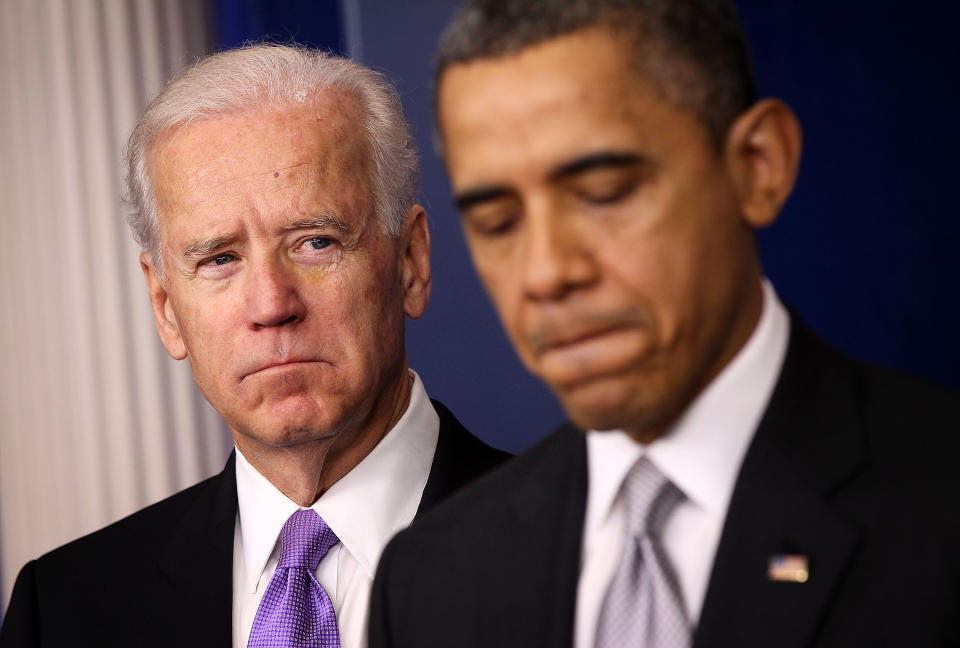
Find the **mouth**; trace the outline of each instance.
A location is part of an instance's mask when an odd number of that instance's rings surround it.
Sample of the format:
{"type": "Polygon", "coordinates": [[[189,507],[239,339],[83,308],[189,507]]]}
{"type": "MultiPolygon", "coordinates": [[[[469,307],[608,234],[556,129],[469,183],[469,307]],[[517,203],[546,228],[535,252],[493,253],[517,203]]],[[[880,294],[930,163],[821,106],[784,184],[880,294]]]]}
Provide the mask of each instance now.
{"type": "Polygon", "coordinates": [[[242,374],[241,383],[251,376],[280,372],[286,370],[292,370],[306,365],[319,363],[319,360],[307,359],[291,359],[289,360],[270,362],[259,366],[250,371],[246,371],[242,374]]]}
{"type": "Polygon", "coordinates": [[[551,339],[542,340],[539,346],[534,347],[540,376],[554,387],[565,388],[592,381],[600,377],[621,372],[626,366],[636,363],[649,353],[649,338],[637,327],[624,324],[599,328],[576,330],[551,339]]]}
{"type": "Polygon", "coordinates": [[[554,334],[550,333],[540,334],[531,338],[532,346],[535,352],[539,356],[553,352],[571,350],[582,345],[586,345],[613,335],[624,332],[631,328],[624,323],[600,328],[567,330],[554,334]]]}

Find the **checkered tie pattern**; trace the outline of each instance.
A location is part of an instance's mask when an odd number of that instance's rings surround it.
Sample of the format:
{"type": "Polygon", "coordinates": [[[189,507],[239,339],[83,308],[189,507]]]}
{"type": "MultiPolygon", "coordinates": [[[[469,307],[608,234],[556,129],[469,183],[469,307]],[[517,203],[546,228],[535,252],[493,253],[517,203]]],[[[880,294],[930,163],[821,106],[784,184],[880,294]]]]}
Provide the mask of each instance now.
{"type": "Polygon", "coordinates": [[[314,573],[321,559],[340,540],[314,510],[306,508],[290,516],[281,530],[281,548],[279,561],[256,614],[248,641],[248,648],[340,648],[340,642],[334,607],[328,595],[316,580],[314,573]]]}
{"type": "Polygon", "coordinates": [[[623,552],[616,572],[607,590],[598,621],[595,648],[618,648],[631,646],[649,648],[685,648],[690,645],[692,632],[685,613],[676,576],[662,548],[660,537],[664,524],[676,506],[684,499],[684,495],[644,456],[631,469],[621,486],[626,512],[626,520],[623,552]]]}

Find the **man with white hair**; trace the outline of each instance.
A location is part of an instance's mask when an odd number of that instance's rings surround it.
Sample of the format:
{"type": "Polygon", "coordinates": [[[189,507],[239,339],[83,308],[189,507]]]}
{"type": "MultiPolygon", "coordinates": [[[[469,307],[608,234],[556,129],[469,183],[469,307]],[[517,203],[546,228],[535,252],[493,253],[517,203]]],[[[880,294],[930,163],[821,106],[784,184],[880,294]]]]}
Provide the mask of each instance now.
{"type": "Polygon", "coordinates": [[[352,62],[312,50],[281,46],[252,46],[207,57],[178,77],[151,103],[130,138],[127,154],[133,233],[143,249],[140,259],[161,340],[174,359],[189,359],[198,387],[228,423],[237,449],[219,475],[30,563],[20,573],[0,639],[0,645],[203,645],[264,646],[365,646],[369,591],[379,555],[389,538],[439,499],[502,460],[504,455],[473,438],[441,404],[429,400],[418,376],[408,369],[404,348],[405,316],[419,318],[430,295],[430,243],[425,210],[415,203],[418,160],[396,95],[384,77],[352,62]]]}

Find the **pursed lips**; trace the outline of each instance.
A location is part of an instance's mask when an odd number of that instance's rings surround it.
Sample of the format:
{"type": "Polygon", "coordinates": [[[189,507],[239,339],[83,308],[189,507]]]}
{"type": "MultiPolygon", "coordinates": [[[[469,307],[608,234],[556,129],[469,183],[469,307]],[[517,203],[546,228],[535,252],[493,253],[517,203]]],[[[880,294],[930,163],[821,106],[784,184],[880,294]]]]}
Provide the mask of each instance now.
{"type": "Polygon", "coordinates": [[[528,337],[532,349],[537,356],[553,351],[559,351],[601,338],[608,335],[625,331],[637,325],[625,322],[618,322],[606,325],[571,329],[557,328],[546,330],[542,330],[528,337]]]}
{"type": "Polygon", "coordinates": [[[322,360],[307,358],[293,358],[280,361],[271,361],[258,366],[254,365],[256,368],[242,373],[241,383],[249,377],[272,369],[292,366],[295,365],[323,362],[322,360]]]}
{"type": "Polygon", "coordinates": [[[534,348],[535,358],[533,371],[548,383],[555,390],[569,390],[581,385],[592,384],[601,377],[615,375],[649,356],[651,340],[649,335],[643,334],[646,327],[634,320],[621,322],[575,329],[553,337],[544,336],[537,341],[539,345],[534,348]]]}

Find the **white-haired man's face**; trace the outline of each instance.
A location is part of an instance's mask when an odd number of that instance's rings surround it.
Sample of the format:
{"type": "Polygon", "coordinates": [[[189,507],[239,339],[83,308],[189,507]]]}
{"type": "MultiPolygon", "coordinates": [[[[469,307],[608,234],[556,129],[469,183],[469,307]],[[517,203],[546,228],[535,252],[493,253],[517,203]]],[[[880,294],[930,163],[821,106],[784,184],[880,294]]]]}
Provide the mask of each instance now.
{"type": "Polygon", "coordinates": [[[386,234],[377,222],[370,186],[368,148],[353,116],[358,108],[352,98],[334,95],[294,108],[275,108],[205,119],[162,137],[151,152],[150,169],[157,201],[164,268],[163,278],[150,266],[149,254],[142,255],[159,332],[171,356],[189,359],[200,390],[226,420],[242,450],[248,444],[285,447],[343,434],[345,441],[388,422],[391,397],[405,381],[404,316],[420,317],[429,295],[429,242],[422,208],[412,208],[399,239],[386,234]]]}

